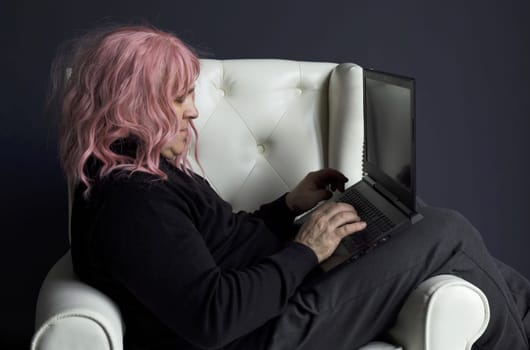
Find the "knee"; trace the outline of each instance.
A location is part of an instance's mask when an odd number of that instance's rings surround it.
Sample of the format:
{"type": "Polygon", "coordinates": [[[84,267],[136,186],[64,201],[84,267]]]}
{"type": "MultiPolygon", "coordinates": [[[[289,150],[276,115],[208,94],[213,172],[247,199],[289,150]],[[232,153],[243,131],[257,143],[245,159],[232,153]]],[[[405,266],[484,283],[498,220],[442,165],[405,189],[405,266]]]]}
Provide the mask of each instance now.
{"type": "Polygon", "coordinates": [[[483,245],[483,241],[482,237],[480,233],[470,221],[462,214],[458,211],[453,209],[446,209],[447,213],[447,218],[449,227],[448,229],[449,233],[453,239],[463,242],[465,246],[466,245],[476,246],[483,245]]]}
{"type": "Polygon", "coordinates": [[[430,207],[424,216],[433,223],[436,227],[432,234],[443,236],[439,237],[445,241],[449,240],[458,245],[464,245],[473,244],[471,245],[483,244],[482,238],[479,232],[463,214],[453,209],[430,207]]]}

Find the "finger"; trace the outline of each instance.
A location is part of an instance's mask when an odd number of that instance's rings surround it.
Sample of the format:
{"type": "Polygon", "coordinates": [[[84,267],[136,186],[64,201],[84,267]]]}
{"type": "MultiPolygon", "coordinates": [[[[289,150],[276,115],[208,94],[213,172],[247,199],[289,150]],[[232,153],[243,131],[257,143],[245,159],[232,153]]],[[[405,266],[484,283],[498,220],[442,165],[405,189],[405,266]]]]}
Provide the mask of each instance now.
{"type": "Polygon", "coordinates": [[[338,188],[340,192],[344,192],[345,190],[345,183],[349,181],[346,177],[338,184],[338,188]]]}
{"type": "Polygon", "coordinates": [[[367,225],[365,221],[359,221],[361,222],[357,222],[349,224],[344,225],[336,229],[336,232],[341,238],[355,233],[361,231],[365,229],[367,225]]]}
{"type": "Polygon", "coordinates": [[[332,197],[333,193],[326,189],[320,189],[322,190],[317,190],[310,193],[311,197],[311,199],[317,202],[319,202],[325,200],[326,200],[332,197]]]}
{"type": "Polygon", "coordinates": [[[351,212],[355,213],[357,216],[357,212],[353,206],[347,203],[341,202],[328,202],[327,205],[322,205],[320,209],[321,209],[320,215],[321,214],[329,218],[333,217],[333,216],[342,211],[351,212]]]}
{"type": "Polygon", "coordinates": [[[315,172],[313,176],[314,176],[314,182],[318,187],[322,188],[327,186],[331,184],[336,186],[340,184],[349,181],[342,173],[335,169],[330,168],[326,168],[315,172]]]}
{"type": "Polygon", "coordinates": [[[324,202],[324,203],[320,205],[314,209],[310,216],[312,219],[316,220],[321,218],[325,220],[329,220],[329,217],[333,216],[338,210],[336,207],[338,203],[339,202],[324,202]]]}
{"type": "Polygon", "coordinates": [[[338,190],[341,192],[344,192],[345,190],[345,183],[348,181],[346,180],[345,182],[341,181],[330,184],[329,187],[330,191],[334,192],[338,190]]]}
{"type": "Polygon", "coordinates": [[[335,206],[336,202],[326,202],[318,206],[314,211],[314,213],[319,213],[323,215],[327,214],[331,209],[335,206]]]}
{"type": "Polygon", "coordinates": [[[333,227],[335,228],[348,224],[361,221],[361,219],[355,212],[351,211],[343,211],[338,213],[329,219],[329,224],[333,227]]]}
{"type": "Polygon", "coordinates": [[[330,185],[334,188],[334,192],[337,189],[342,192],[344,192],[345,188],[345,182],[346,184],[349,180],[348,178],[341,173],[337,171],[337,174],[331,178],[332,184],[330,185]]]}
{"type": "Polygon", "coordinates": [[[334,192],[338,190],[338,191],[343,192],[345,191],[345,184],[350,180],[348,179],[344,177],[345,178],[336,179],[332,182],[329,184],[329,188],[334,192]]]}

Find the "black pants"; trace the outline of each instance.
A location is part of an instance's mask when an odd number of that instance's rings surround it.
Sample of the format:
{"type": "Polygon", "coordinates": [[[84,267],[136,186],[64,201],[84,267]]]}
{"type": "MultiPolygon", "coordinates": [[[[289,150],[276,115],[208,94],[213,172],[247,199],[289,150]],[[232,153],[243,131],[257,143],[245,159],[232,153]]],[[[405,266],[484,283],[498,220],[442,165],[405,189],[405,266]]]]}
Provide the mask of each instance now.
{"type": "Polygon", "coordinates": [[[358,260],[344,267],[304,281],[290,301],[284,313],[269,323],[266,333],[253,338],[261,344],[250,345],[248,337],[244,343],[246,348],[273,350],[343,350],[354,350],[375,339],[384,339],[384,332],[392,326],[403,303],[412,290],[427,278],[441,274],[454,274],[470,282],[482,290],[487,297],[490,305],[491,319],[485,332],[472,349],[529,350],[530,320],[530,283],[514,270],[491,257],[487,250],[479,233],[461,214],[452,210],[427,206],[420,201],[419,211],[424,215],[424,219],[389,240],[358,260]]]}

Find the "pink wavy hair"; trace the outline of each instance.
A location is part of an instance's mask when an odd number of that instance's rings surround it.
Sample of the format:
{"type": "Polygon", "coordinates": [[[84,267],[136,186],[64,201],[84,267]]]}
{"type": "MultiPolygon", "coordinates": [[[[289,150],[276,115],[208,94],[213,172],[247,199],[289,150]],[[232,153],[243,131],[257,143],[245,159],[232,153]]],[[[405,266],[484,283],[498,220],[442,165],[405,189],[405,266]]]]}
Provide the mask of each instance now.
{"type": "MultiPolygon", "coordinates": [[[[61,120],[59,134],[59,153],[62,167],[68,179],[76,184],[80,181],[86,185],[85,198],[89,195],[93,180],[85,171],[88,159],[93,156],[103,164],[96,177],[104,177],[114,170],[142,171],[167,179],[167,175],[159,167],[161,151],[179,132],[179,121],[173,107],[173,101],[186,95],[199,75],[200,67],[199,60],[189,47],[173,34],[145,26],[125,26],[102,31],[93,31],[76,40],[68,58],[56,59],[52,66],[52,90],[57,90],[50,95],[58,95],[61,120]],[[132,137],[137,143],[136,158],[113,152],[110,147],[116,140],[132,137]],[[65,78],[66,66],[70,74],[65,78]]],[[[189,174],[189,162],[186,156],[190,145],[189,137],[185,151],[175,159],[174,165],[189,174]]],[[[190,126],[197,142],[198,136],[196,128],[190,120],[190,126]]]]}

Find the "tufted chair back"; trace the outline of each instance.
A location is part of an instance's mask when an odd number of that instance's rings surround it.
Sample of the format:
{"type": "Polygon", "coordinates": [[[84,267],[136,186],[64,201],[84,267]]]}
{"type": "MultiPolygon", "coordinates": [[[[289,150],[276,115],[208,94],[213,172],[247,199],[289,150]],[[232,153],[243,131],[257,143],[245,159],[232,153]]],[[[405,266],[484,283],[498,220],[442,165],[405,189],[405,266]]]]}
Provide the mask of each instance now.
{"type": "Polygon", "coordinates": [[[363,131],[363,89],[362,68],[352,63],[339,64],[267,59],[214,60],[204,58],[201,62],[201,72],[196,84],[196,103],[200,116],[194,121],[199,131],[198,152],[204,175],[220,195],[233,205],[234,210],[252,210],[290,190],[309,172],[326,167],[333,167],[344,173],[353,184],[361,178],[363,131]]]}

